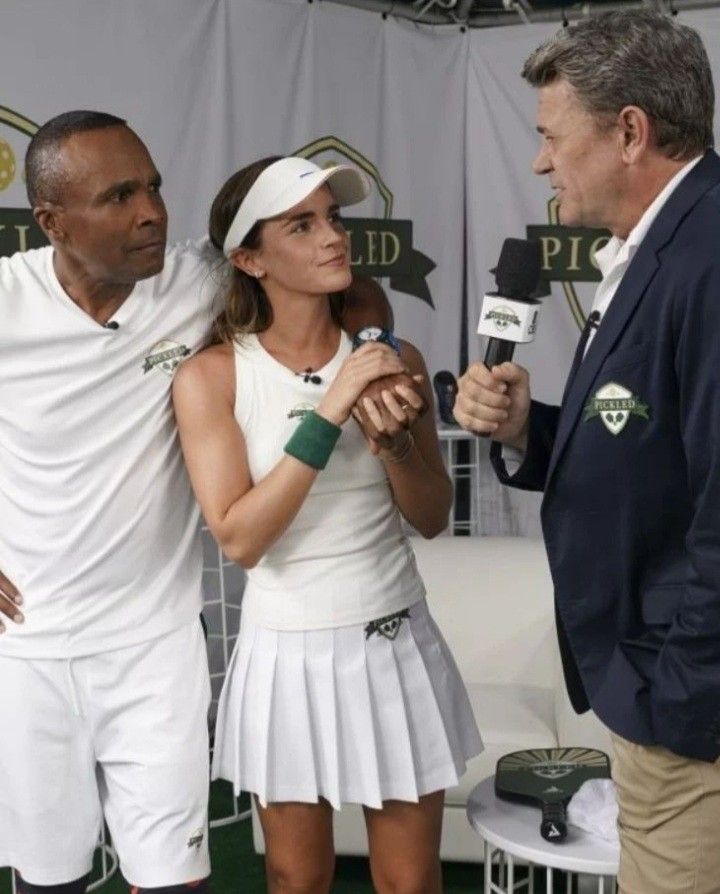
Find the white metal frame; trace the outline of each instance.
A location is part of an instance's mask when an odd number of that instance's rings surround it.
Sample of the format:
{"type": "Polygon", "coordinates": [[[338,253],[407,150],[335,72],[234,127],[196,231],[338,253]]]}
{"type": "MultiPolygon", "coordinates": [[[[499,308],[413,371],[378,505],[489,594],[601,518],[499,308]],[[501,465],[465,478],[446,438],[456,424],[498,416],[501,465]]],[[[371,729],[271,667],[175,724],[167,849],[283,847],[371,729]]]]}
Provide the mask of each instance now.
{"type": "MultiPolygon", "coordinates": [[[[516,871],[518,867],[512,854],[494,846],[485,839],[484,844],[484,879],[483,894],[515,894],[519,892],[526,894],[536,894],[534,872],[536,865],[523,860],[519,865],[524,871],[522,878],[516,879],[516,871]]],[[[545,873],[545,894],[552,894],[555,876],[557,872],[560,878],[565,878],[566,894],[572,894],[574,880],[579,878],[580,890],[589,894],[594,889],[595,894],[616,894],[616,882],[614,878],[605,876],[592,876],[587,873],[580,874],[567,870],[555,869],[549,866],[544,866],[545,873]]]]}
{"type": "MultiPolygon", "coordinates": [[[[234,611],[239,612],[241,608],[228,602],[224,569],[229,567],[233,564],[225,558],[220,548],[216,544],[217,554],[217,565],[204,566],[204,573],[215,573],[219,575],[218,598],[204,601],[206,606],[219,606],[221,625],[220,632],[208,630],[208,640],[219,640],[222,645],[222,669],[210,674],[211,680],[224,680],[229,664],[230,659],[228,613],[234,611]]],[[[209,825],[211,829],[222,827],[250,819],[252,813],[250,809],[242,811],[238,808],[237,800],[234,796],[232,800],[233,807],[230,813],[224,816],[216,818],[210,821],[209,825]]],[[[202,530],[209,533],[207,527],[202,530]]]]}
{"type": "Polygon", "coordinates": [[[456,500],[454,496],[449,523],[449,532],[476,536],[480,535],[480,481],[481,449],[486,444],[482,440],[458,427],[438,427],[438,435],[442,457],[449,475],[452,481],[455,495],[459,483],[468,482],[470,503],[468,519],[458,520],[455,515],[456,500]],[[468,460],[460,462],[457,458],[457,445],[461,442],[467,442],[469,454],[468,460]]]}
{"type": "MultiPolygon", "coordinates": [[[[117,854],[108,841],[106,837],[106,832],[104,826],[103,827],[97,848],[100,853],[100,876],[88,885],[86,890],[88,893],[96,890],[106,883],[116,872],[118,868],[118,861],[117,854]]],[[[11,873],[11,882],[12,894],[17,894],[16,877],[14,869],[11,873]]]]}

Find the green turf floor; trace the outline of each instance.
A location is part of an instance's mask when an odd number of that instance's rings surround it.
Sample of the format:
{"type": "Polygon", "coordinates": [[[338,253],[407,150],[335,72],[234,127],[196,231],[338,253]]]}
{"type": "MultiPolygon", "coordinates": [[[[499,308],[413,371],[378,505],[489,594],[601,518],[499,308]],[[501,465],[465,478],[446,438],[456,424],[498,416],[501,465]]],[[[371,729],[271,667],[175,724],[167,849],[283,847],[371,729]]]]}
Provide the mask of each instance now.
{"type": "MultiPolygon", "coordinates": [[[[263,859],[253,851],[251,824],[247,821],[211,830],[210,838],[213,873],[212,894],[260,894],[266,890],[263,859]]],[[[337,860],[336,878],[332,891],[341,894],[370,894],[372,890],[366,859],[342,857],[337,860]]],[[[443,869],[445,894],[481,894],[483,871],[480,864],[445,863],[443,869]]],[[[220,781],[211,786],[211,817],[225,815],[232,810],[230,786],[220,781]]],[[[117,873],[113,878],[98,890],[98,894],[127,894],[127,887],[117,873]]],[[[0,894],[11,894],[9,871],[0,869],[0,894]]],[[[544,883],[538,874],[536,891],[544,892],[544,883]]],[[[566,894],[564,885],[555,890],[566,894]]]]}

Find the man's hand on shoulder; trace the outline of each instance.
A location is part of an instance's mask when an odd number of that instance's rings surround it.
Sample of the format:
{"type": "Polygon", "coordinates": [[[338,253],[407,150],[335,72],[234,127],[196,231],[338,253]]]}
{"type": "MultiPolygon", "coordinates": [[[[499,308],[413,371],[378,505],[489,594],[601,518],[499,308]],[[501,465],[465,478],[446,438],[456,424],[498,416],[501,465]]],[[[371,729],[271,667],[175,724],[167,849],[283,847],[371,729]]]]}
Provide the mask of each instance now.
{"type": "Polygon", "coordinates": [[[5,632],[5,626],[3,622],[2,616],[6,617],[15,623],[22,623],[24,618],[18,607],[22,604],[22,598],[19,592],[13,583],[0,571],[0,633],[5,632]]]}
{"type": "Polygon", "coordinates": [[[482,435],[488,435],[494,440],[523,451],[526,449],[530,399],[529,376],[526,370],[515,363],[507,362],[489,369],[482,363],[478,362],[470,365],[463,376],[458,381],[458,393],[453,412],[457,421],[465,430],[482,435]]]}

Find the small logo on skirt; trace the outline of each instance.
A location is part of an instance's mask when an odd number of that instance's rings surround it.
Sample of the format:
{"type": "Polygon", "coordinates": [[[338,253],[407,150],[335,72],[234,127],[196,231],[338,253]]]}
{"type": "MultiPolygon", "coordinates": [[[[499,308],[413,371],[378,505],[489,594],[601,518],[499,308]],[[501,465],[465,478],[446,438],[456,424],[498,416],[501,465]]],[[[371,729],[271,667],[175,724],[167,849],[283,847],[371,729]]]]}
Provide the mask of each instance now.
{"type": "Polygon", "coordinates": [[[378,619],[371,622],[366,625],[365,630],[366,640],[375,633],[379,634],[391,640],[395,639],[399,631],[403,619],[410,617],[409,608],[401,611],[378,619]]]}
{"type": "Polygon", "coordinates": [[[204,832],[202,829],[198,829],[197,831],[192,834],[188,841],[187,846],[188,848],[192,848],[199,849],[204,839],[204,832]]]}

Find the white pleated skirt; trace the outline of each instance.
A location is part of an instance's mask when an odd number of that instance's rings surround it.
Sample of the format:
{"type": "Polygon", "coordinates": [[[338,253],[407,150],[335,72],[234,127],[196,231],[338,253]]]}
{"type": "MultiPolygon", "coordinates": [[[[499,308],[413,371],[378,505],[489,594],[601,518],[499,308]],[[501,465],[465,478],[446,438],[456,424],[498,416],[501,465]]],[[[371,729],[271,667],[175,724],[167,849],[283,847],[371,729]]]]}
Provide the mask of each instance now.
{"type": "Polygon", "coordinates": [[[450,652],[423,599],[383,625],[361,624],[326,630],[283,631],[264,628],[243,617],[218,709],[212,777],[231,780],[236,793],[247,791],[256,794],[263,806],[275,802],[317,802],[322,796],[337,810],[344,803],[358,803],[377,809],[388,799],[416,802],[421,795],[456,785],[469,760],[483,749],[466,690],[450,652]]]}

